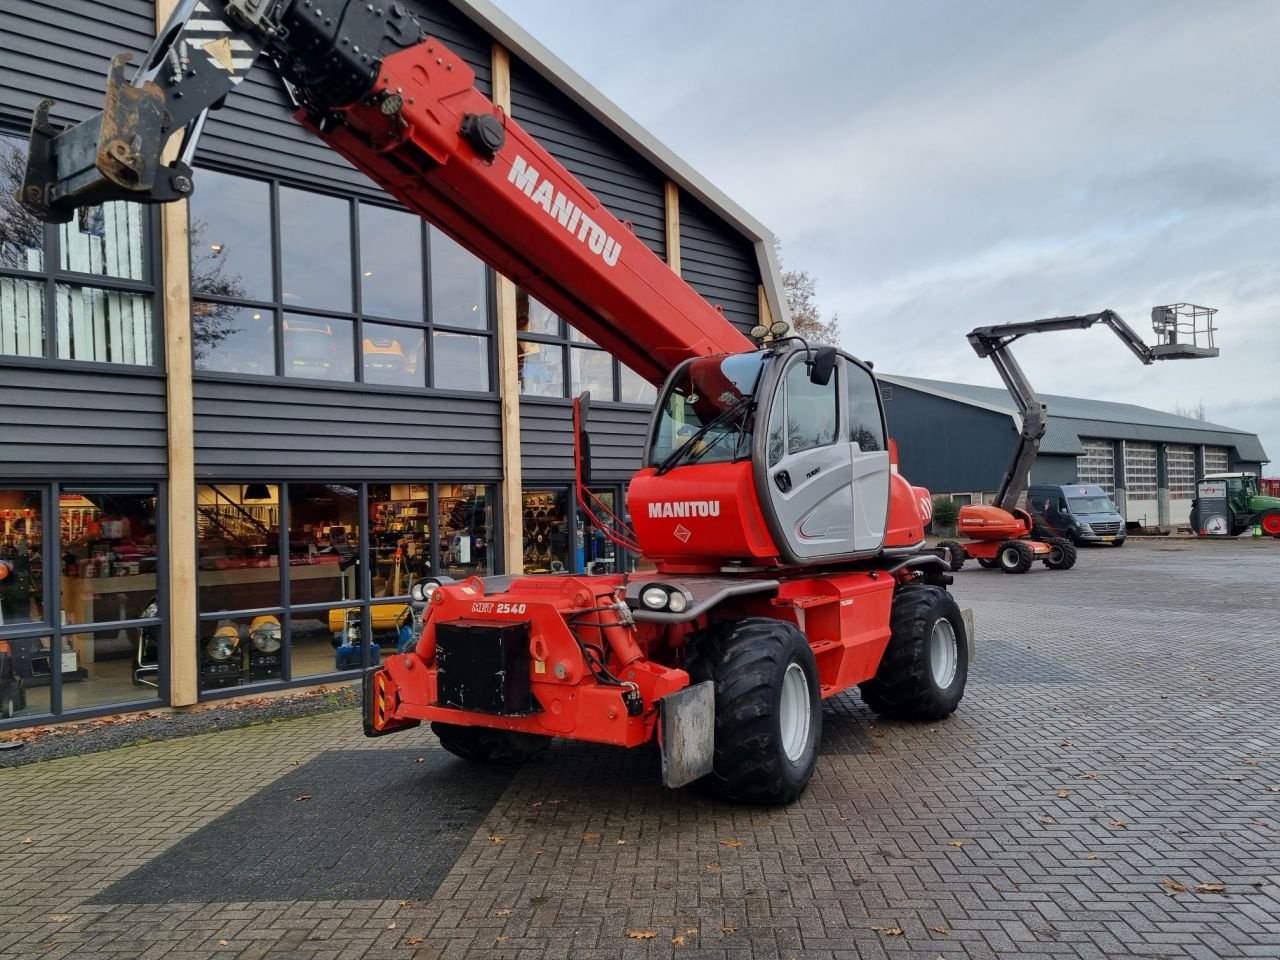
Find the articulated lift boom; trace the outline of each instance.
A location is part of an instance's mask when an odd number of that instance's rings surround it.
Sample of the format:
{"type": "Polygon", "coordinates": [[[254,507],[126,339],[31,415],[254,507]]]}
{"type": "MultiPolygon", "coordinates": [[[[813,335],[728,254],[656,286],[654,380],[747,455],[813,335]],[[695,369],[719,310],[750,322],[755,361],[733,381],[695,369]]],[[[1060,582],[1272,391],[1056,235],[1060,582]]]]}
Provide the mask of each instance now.
{"type": "Polygon", "coordinates": [[[922,551],[930,497],[893,469],[879,391],[870,367],[851,355],[784,336],[758,348],[656,256],[507,114],[476,90],[474,72],[397,2],[374,4],[349,0],[185,0],[131,79],[120,56],[112,63],[103,113],[65,131],[50,123],[48,100],[36,110],[22,204],[42,220],[66,221],[78,207],[117,200],[161,203],[188,197],[196,186],[191,162],[205,114],[231,94],[260,55],[272,60],[298,104],[295,118],[392,194],[661,388],[643,462],[627,493],[638,544],[654,567],[646,573],[449,579],[441,576],[413,585],[426,610],[419,639],[365,674],[364,729],[373,737],[429,722],[445,748],[468,759],[500,763],[528,758],[557,736],[630,747],[660,741],[664,782],[673,787],[701,778],[731,800],[789,802],[804,789],[816,765],[823,699],[858,685],[871,707],[890,716],[933,721],[951,714],[963,694],[972,647],[972,624],[945,589],[949,581],[941,559],[922,551]]]}

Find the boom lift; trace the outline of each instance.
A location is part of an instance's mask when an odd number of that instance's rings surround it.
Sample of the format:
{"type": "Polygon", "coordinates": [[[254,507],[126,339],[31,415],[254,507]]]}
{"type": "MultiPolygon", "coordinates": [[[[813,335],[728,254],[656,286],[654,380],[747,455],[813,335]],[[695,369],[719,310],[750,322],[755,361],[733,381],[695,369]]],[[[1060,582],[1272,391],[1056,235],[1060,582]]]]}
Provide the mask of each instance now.
{"type": "Polygon", "coordinates": [[[999,566],[1005,573],[1026,573],[1038,558],[1051,570],[1069,570],[1076,562],[1076,548],[1068,541],[1055,538],[1046,543],[1035,538],[1035,528],[1030,513],[1018,506],[1028,487],[1030,472],[1047,427],[1048,407],[1042,403],[1010,350],[1013,343],[1027,334],[1090,328],[1099,322],[1110,328],[1145,366],[1159,360],[1214,358],[1220,353],[1213,343],[1215,309],[1184,303],[1154,307],[1151,319],[1158,343],[1151,347],[1114,311],[980,327],[968,333],[968,340],[979,357],[990,357],[1012,397],[1021,421],[1020,435],[992,505],[964,505],[959,512],[957,529],[972,539],[963,544],[948,540],[939,545],[948,556],[951,570],[959,571],[967,558],[976,558],[982,566],[999,566]]]}
{"type": "Polygon", "coordinates": [[[476,90],[473,71],[398,4],[339,0],[186,0],[131,79],[125,77],[126,54],[113,60],[103,114],[63,131],[49,123],[49,100],[36,110],[22,203],[45,221],[66,221],[81,206],[119,199],[166,203],[194,190],[191,162],[205,113],[235,88],[261,53],[272,60],[297,102],[296,119],[398,198],[662,389],[649,430],[645,462],[627,494],[636,533],[619,541],[642,550],[656,569],[634,575],[437,578],[415,584],[411,595],[427,604],[418,643],[365,673],[364,732],[375,737],[429,722],[445,749],[476,761],[512,762],[531,757],[555,736],[632,747],[659,740],[667,786],[702,780],[728,799],[761,803],[788,803],[804,789],[814,771],[821,731],[821,700],[858,685],[871,707],[888,716],[935,721],[953,713],[964,691],[973,641],[971,619],[949,595],[945,563],[922,549],[931,500],[896,471],[874,374],[856,357],[781,334],[758,348],[661,261],[510,117],[476,90]],[[180,133],[177,154],[167,162],[161,152],[180,133]]]}

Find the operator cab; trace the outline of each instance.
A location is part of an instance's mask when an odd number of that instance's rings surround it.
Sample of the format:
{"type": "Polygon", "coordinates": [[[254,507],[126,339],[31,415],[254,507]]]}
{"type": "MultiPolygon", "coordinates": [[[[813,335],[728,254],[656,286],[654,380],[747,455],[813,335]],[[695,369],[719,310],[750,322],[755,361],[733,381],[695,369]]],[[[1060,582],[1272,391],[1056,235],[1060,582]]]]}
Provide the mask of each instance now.
{"type": "Polygon", "coordinates": [[[645,468],[633,482],[628,500],[636,528],[654,559],[682,558],[769,565],[845,560],[877,555],[884,547],[890,500],[890,457],[878,386],[868,366],[829,347],[815,348],[791,338],[754,353],[695,358],[680,365],[667,380],[651,424],[645,468]]]}

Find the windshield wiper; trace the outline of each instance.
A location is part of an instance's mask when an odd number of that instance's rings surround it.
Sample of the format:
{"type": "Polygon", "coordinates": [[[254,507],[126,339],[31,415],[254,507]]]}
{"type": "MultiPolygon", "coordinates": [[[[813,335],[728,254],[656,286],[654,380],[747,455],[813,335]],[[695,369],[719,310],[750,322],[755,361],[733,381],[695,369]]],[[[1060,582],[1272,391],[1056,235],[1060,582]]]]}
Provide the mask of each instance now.
{"type": "MultiPolygon", "coordinates": [[[[669,454],[656,468],[656,475],[663,475],[686,459],[694,458],[694,452],[696,445],[710,430],[725,423],[738,413],[746,411],[754,402],[754,394],[749,394],[741,397],[718,415],[702,426],[683,443],[669,454]]],[[[722,434],[696,454],[700,457],[723,438],[722,434]]]]}

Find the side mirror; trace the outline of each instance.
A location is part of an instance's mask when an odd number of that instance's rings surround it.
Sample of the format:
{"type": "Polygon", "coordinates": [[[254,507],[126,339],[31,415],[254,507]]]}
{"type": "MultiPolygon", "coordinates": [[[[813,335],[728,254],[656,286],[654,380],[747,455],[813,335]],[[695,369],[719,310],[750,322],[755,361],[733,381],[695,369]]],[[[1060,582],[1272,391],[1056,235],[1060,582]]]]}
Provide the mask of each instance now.
{"type": "Polygon", "coordinates": [[[834,347],[824,346],[818,348],[811,364],[809,379],[812,384],[825,387],[830,381],[836,365],[838,353],[834,347]]]}

